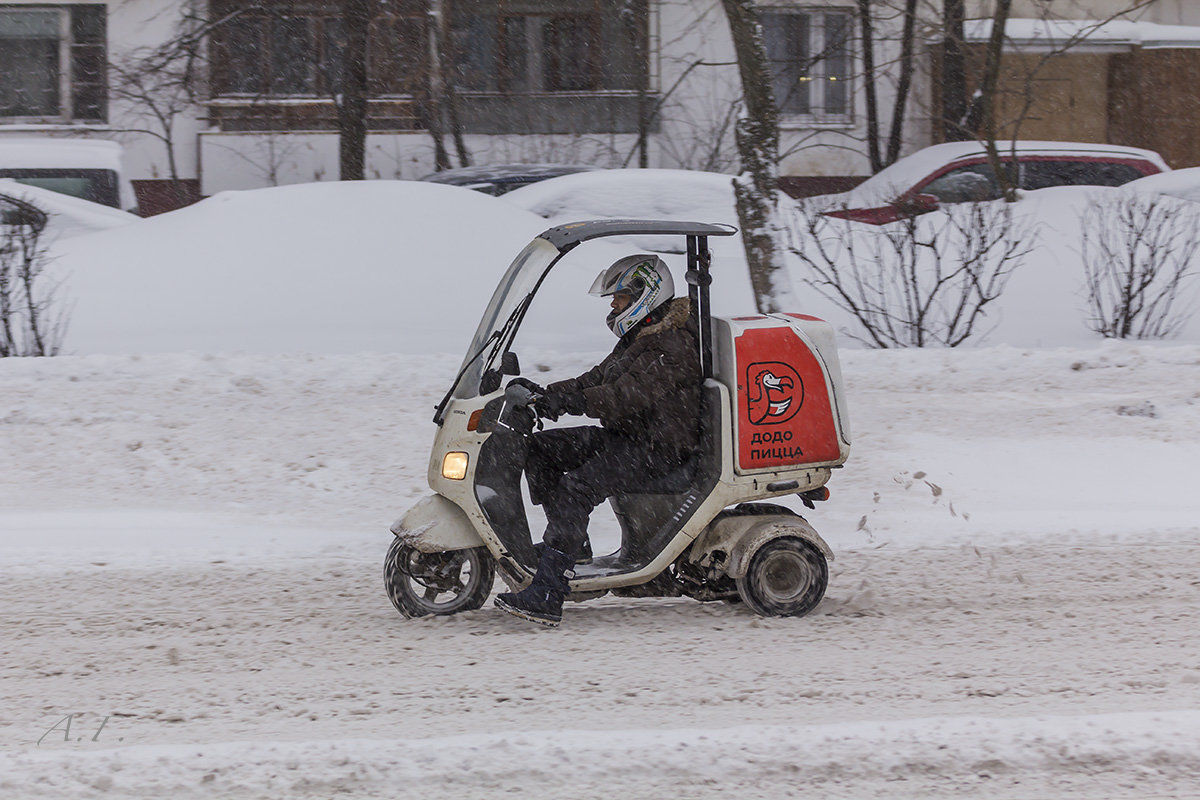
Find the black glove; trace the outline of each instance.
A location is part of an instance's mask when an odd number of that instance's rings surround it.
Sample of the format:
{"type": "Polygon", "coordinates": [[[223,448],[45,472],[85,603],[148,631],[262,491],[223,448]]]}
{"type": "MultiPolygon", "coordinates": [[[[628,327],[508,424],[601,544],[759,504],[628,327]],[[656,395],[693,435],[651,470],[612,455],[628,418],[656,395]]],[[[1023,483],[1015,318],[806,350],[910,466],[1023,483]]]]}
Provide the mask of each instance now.
{"type": "Polygon", "coordinates": [[[535,407],[539,415],[552,420],[556,420],[564,414],[571,415],[586,415],[586,400],[582,392],[549,392],[535,402],[535,407]]]}
{"type": "Polygon", "coordinates": [[[547,392],[545,388],[526,378],[522,377],[516,377],[509,381],[508,386],[517,385],[525,388],[537,395],[543,395],[547,392]]]}

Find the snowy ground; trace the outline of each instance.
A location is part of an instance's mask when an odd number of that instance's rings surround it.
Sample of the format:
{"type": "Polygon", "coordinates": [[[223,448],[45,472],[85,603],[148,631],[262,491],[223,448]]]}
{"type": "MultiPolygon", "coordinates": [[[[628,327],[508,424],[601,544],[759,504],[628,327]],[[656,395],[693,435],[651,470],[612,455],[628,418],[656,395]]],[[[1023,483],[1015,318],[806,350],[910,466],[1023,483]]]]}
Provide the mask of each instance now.
{"type": "MultiPolygon", "coordinates": [[[[458,796],[686,798],[874,797],[1103,798],[1200,797],[1200,495],[1200,347],[1109,344],[1088,350],[844,351],[855,443],[850,463],[831,482],[833,498],[808,516],[837,552],[826,602],[803,619],[758,619],[741,607],[679,600],[602,600],[570,607],[558,632],[526,627],[490,608],[448,619],[404,621],[381,592],[381,564],[389,521],[423,493],[431,410],[458,359],[432,356],[96,356],[0,361],[0,689],[0,796],[7,798],[376,797],[458,796]]],[[[525,357],[561,376],[583,362],[525,357]]],[[[612,528],[600,520],[594,538],[611,544],[612,528]]]]}

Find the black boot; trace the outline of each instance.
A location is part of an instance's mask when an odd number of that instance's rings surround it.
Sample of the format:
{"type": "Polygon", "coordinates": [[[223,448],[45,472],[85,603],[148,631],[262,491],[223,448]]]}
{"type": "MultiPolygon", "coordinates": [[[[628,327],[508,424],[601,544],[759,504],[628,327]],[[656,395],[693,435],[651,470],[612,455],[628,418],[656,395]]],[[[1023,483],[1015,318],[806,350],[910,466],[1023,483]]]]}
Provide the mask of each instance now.
{"type": "Polygon", "coordinates": [[[569,591],[568,578],[575,576],[571,569],[574,560],[570,555],[546,546],[542,551],[539,566],[529,586],[519,592],[511,592],[498,594],[494,601],[495,606],[508,613],[526,620],[550,627],[557,627],[561,621],[563,602],[569,591]]]}
{"type": "MultiPolygon", "coordinates": [[[[582,545],[579,553],[574,560],[575,565],[588,565],[592,563],[594,559],[592,547],[590,543],[590,539],[585,538],[582,545]]],[[[546,547],[545,542],[539,542],[534,545],[535,552],[540,559],[546,547]]]]}
{"type": "Polygon", "coordinates": [[[580,565],[590,565],[593,561],[593,551],[589,538],[584,538],[579,554],[575,560],[575,564],[580,565]]]}

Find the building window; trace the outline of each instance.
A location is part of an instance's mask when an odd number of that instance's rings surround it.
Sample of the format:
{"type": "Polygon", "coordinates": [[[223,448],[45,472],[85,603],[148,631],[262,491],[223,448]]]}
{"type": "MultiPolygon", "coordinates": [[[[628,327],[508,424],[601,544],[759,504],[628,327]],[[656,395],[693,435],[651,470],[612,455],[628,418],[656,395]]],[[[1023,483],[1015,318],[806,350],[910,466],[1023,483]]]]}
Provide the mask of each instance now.
{"type": "Polygon", "coordinates": [[[462,100],[462,121],[469,132],[499,134],[550,133],[636,133],[639,125],[639,94],[650,90],[648,57],[649,5],[643,0],[446,0],[449,22],[448,41],[449,59],[453,66],[449,76],[462,100]]]}
{"type": "MultiPolygon", "coordinates": [[[[442,0],[447,28],[441,62],[445,79],[458,95],[458,122],[470,133],[626,133],[638,130],[640,104],[648,84],[648,5],[646,0],[442,0]]],[[[343,41],[339,0],[265,0],[249,11],[240,0],[210,0],[214,18],[234,18],[213,33],[210,120],[223,130],[329,130],[337,126],[330,98],[339,92],[343,41]]],[[[367,61],[369,89],[369,125],[372,130],[414,129],[427,125],[430,51],[425,0],[379,0],[380,11],[371,24],[367,61]]]]}
{"type": "MultiPolygon", "coordinates": [[[[296,0],[276,0],[263,8],[237,13],[241,3],[231,0],[214,0],[214,18],[234,16],[234,21],[215,29],[213,87],[215,97],[236,97],[264,99],[305,97],[326,100],[340,92],[342,57],[344,48],[340,4],[334,0],[303,2],[296,0]]],[[[370,25],[367,59],[369,90],[372,97],[410,95],[418,89],[424,44],[424,17],[416,2],[389,0],[370,25]]]]}
{"type": "Polygon", "coordinates": [[[107,110],[106,59],[106,7],[101,5],[47,6],[20,6],[0,4],[0,102],[0,119],[8,121],[35,122],[105,121],[107,110]]]}
{"type": "Polygon", "coordinates": [[[846,10],[776,9],[763,11],[761,20],[776,102],[785,121],[789,118],[812,123],[849,123],[852,113],[850,86],[852,25],[852,14],[846,10]]]}
{"type": "MultiPolygon", "coordinates": [[[[263,0],[248,9],[242,0],[211,0],[212,18],[231,20],[214,30],[211,49],[212,74],[209,120],[224,131],[299,130],[333,130],[338,127],[333,98],[341,92],[344,43],[341,0],[263,0]]],[[[425,5],[419,0],[379,0],[368,33],[366,60],[368,79],[368,125],[371,130],[410,130],[421,126],[415,97],[425,85],[427,46],[425,5]]]]}
{"type": "Polygon", "coordinates": [[[646,63],[639,63],[638,50],[644,51],[645,31],[629,24],[629,20],[645,16],[644,6],[632,15],[622,13],[630,4],[621,0],[451,0],[450,42],[457,71],[456,84],[461,90],[515,94],[546,92],[579,92],[637,90],[646,80],[646,63]]]}

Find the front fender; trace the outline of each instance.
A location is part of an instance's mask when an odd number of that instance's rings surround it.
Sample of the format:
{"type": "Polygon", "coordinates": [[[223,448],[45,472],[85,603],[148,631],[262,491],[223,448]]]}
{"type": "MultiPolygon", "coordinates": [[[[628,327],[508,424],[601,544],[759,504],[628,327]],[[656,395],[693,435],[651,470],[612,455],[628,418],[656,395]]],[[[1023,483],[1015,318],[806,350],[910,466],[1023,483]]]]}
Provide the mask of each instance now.
{"type": "Polygon", "coordinates": [[[391,525],[390,531],[420,552],[426,553],[443,552],[483,546],[484,542],[463,510],[440,494],[432,494],[422,499],[400,518],[391,525]]]}

